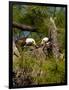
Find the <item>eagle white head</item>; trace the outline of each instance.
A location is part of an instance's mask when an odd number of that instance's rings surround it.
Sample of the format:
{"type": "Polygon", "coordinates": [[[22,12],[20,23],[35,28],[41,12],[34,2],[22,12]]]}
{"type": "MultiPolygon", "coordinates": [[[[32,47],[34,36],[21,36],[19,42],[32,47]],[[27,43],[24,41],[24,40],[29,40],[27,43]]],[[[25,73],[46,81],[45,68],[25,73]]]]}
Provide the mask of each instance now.
{"type": "Polygon", "coordinates": [[[41,44],[47,43],[49,39],[48,37],[44,37],[41,42],[41,44]]]}
{"type": "Polygon", "coordinates": [[[31,44],[36,45],[35,40],[32,38],[27,38],[26,41],[27,46],[29,44],[31,44]]]}

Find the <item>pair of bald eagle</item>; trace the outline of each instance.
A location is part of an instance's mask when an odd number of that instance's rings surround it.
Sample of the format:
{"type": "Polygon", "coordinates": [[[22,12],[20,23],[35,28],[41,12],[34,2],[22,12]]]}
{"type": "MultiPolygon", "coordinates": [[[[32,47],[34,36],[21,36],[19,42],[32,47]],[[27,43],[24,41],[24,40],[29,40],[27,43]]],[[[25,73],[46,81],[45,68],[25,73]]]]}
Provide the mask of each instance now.
{"type": "MultiPolygon", "coordinates": [[[[27,45],[31,44],[35,46],[37,46],[37,45],[34,39],[32,38],[27,38],[25,42],[26,44],[27,45]]],[[[43,45],[43,44],[48,42],[49,40],[49,38],[48,37],[44,37],[41,42],[41,45],[43,45]]]]}
{"type": "MultiPolygon", "coordinates": [[[[22,41],[24,46],[28,45],[32,45],[36,47],[38,47],[34,39],[32,38],[27,38],[22,41]]],[[[13,55],[18,56],[20,56],[18,49],[16,46],[15,42],[13,42],[13,55]]],[[[49,38],[48,37],[44,37],[41,42],[41,45],[45,44],[43,43],[49,44],[48,40],[49,42],[49,38]]]]}

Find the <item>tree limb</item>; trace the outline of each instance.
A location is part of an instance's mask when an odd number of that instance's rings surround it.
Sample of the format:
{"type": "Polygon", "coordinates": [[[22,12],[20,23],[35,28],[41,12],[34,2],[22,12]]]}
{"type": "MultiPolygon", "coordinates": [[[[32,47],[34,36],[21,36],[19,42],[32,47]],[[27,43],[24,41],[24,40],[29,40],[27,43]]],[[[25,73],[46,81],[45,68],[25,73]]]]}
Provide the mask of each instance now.
{"type": "Polygon", "coordinates": [[[27,25],[21,24],[14,22],[13,23],[13,28],[17,28],[23,31],[29,31],[36,32],[37,31],[35,27],[32,27],[27,25]]]}

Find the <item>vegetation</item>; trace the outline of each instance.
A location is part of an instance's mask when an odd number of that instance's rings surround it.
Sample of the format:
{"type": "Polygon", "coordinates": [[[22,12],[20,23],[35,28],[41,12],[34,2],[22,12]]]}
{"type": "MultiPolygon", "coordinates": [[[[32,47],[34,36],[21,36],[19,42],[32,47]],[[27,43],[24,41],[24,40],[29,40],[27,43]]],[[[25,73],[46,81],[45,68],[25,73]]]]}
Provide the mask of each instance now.
{"type": "MultiPolygon", "coordinates": [[[[17,69],[14,71],[18,71],[17,70],[22,72],[21,70],[25,69],[24,70],[26,71],[23,71],[23,73],[25,72],[25,74],[24,79],[27,75],[27,77],[30,76],[32,81],[31,84],[29,82],[29,85],[37,85],[42,84],[46,84],[57,83],[55,84],[60,83],[64,83],[65,81],[65,61],[61,59],[57,62],[56,61],[53,57],[51,58],[48,57],[47,59],[43,58],[42,60],[41,57],[41,56],[36,59],[37,58],[33,56],[31,51],[29,54],[28,51],[23,51],[21,57],[19,59],[15,60],[14,65],[13,63],[13,68],[17,69]]],[[[20,74],[18,75],[20,76],[22,75],[20,74]]],[[[19,85],[21,86],[24,84],[19,85]]],[[[18,74],[18,72],[16,73],[18,74]]],[[[26,82],[28,82],[27,80],[26,82]]]]}
{"type": "MultiPolygon", "coordinates": [[[[21,52],[20,51],[21,55],[20,57],[16,57],[13,63],[13,71],[15,74],[13,77],[13,86],[16,87],[32,85],[48,84],[57,83],[64,83],[65,81],[65,57],[59,58],[58,62],[53,56],[54,55],[51,55],[47,57],[41,56],[38,52],[38,55],[36,51],[35,50],[36,54],[33,54],[33,51],[30,50],[31,47],[29,46],[30,47],[25,47],[24,49],[24,46],[21,52]]],[[[16,36],[20,38],[21,37],[30,37],[34,38],[38,46],[41,42],[41,39],[46,36],[49,36],[49,29],[51,24],[50,21],[50,16],[54,18],[55,24],[57,28],[57,33],[58,37],[57,37],[60,49],[61,49],[61,53],[64,54],[65,54],[65,24],[65,8],[63,7],[55,7],[45,6],[29,5],[13,5],[13,23],[14,21],[21,24],[29,25],[35,27],[36,27],[37,31],[38,32],[33,31],[35,32],[27,31],[22,31],[16,28],[13,28],[13,37],[17,37],[16,36]]]]}

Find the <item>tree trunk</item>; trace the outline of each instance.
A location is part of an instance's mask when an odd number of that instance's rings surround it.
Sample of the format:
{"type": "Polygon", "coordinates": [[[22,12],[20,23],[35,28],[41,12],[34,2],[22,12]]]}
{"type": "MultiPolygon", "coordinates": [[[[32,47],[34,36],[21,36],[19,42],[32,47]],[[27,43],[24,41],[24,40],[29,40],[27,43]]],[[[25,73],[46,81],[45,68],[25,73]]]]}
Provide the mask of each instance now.
{"type": "Polygon", "coordinates": [[[57,28],[53,19],[54,18],[50,18],[51,26],[50,24],[49,33],[49,37],[51,41],[52,45],[52,51],[54,56],[58,61],[59,55],[59,47],[57,37],[57,28]]]}

